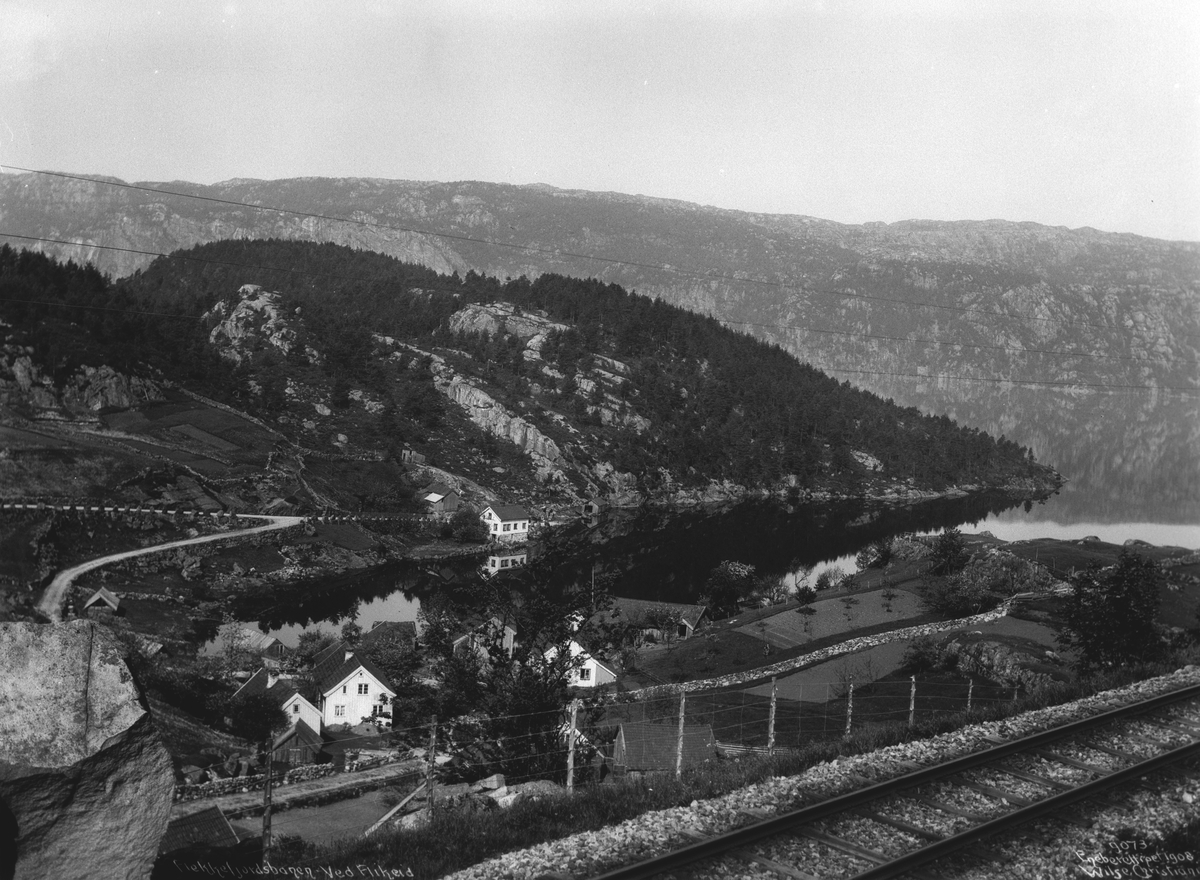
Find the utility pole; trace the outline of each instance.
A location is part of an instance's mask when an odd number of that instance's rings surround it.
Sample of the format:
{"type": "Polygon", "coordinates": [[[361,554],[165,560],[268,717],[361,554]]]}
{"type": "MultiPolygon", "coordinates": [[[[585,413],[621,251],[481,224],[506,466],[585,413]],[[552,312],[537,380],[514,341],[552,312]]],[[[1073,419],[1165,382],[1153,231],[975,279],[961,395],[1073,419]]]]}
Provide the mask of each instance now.
{"type": "Polygon", "coordinates": [[[576,736],[576,729],[577,713],[580,701],[576,699],[570,703],[570,726],[568,734],[568,749],[567,764],[566,787],[568,792],[573,792],[574,784],[574,767],[576,736]]]}
{"type": "Polygon", "coordinates": [[[270,866],[270,852],[272,844],[271,823],[273,766],[272,742],[268,740],[265,745],[266,753],[266,770],[263,801],[264,809],[262,820],[262,835],[263,839],[262,864],[265,869],[270,866]]]}
{"type": "Polygon", "coordinates": [[[685,717],[686,695],[686,691],[680,691],[680,698],[677,743],[675,777],[680,777],[682,773],[684,746],[684,737],[685,717]]]}
{"type": "Polygon", "coordinates": [[[428,810],[431,816],[434,808],[434,771],[436,760],[437,726],[437,716],[433,715],[431,719],[431,732],[430,743],[426,773],[426,790],[428,810]]]}

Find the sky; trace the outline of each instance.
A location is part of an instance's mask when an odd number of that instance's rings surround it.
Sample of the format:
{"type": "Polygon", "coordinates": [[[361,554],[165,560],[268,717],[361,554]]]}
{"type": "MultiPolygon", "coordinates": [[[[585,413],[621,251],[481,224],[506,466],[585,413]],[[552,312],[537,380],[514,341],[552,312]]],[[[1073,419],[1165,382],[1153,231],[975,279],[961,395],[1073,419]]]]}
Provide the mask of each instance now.
{"type": "Polygon", "coordinates": [[[748,211],[809,215],[849,223],[914,219],[1008,219],[1200,241],[1200,3],[1195,0],[944,0],[835,2],[831,0],[640,2],[553,0],[158,2],[136,0],[0,0],[0,166],[115,176],[127,181],[193,181],[306,176],[485,181],[643,194],[748,211]]]}

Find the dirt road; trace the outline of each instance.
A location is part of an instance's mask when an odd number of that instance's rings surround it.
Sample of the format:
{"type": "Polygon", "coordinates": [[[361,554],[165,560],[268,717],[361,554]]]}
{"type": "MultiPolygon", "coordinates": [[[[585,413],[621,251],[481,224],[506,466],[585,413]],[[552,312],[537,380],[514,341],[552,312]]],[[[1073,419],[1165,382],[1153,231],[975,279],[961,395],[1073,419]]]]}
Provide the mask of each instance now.
{"type": "Polygon", "coordinates": [[[304,517],[239,514],[239,519],[264,520],[266,524],[249,528],[178,540],[101,557],[80,564],[59,572],[50,583],[38,605],[38,610],[55,622],[61,621],[63,600],[74,579],[85,573],[111,563],[138,556],[167,551],[182,547],[275,531],[298,525],[303,522],[304,517]]]}

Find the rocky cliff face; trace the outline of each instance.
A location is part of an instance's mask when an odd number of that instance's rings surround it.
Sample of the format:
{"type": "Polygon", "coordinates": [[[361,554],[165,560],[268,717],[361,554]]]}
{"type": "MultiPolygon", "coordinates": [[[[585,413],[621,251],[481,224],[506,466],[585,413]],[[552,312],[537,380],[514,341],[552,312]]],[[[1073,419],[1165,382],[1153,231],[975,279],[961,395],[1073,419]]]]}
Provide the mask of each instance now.
{"type": "Polygon", "coordinates": [[[203,316],[205,320],[216,322],[210,333],[209,341],[220,350],[222,356],[239,364],[264,347],[270,347],[287,356],[296,344],[297,334],[285,315],[279,293],[265,292],[260,286],[248,284],[241,286],[236,301],[222,300],[203,316]]]}
{"type": "Polygon", "coordinates": [[[115,638],[89,621],[54,625],[0,624],[0,709],[0,814],[9,818],[0,827],[0,870],[17,878],[148,878],[169,819],[174,781],[170,757],[154,729],[115,638]]]}
{"type": "Polygon", "coordinates": [[[0,345],[0,405],[24,407],[65,416],[90,416],[107,407],[124,408],[163,398],[163,391],[159,384],[149,379],[123,374],[106,365],[95,367],[82,367],[58,386],[52,377],[33,361],[31,349],[10,344],[0,345]]]}

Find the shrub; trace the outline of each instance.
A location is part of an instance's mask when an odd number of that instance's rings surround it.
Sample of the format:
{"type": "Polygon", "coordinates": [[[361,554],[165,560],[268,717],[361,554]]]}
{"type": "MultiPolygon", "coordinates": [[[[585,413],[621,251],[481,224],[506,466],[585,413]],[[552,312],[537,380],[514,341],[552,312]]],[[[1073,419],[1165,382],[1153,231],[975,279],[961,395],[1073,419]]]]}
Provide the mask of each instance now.
{"type": "Polygon", "coordinates": [[[820,573],[815,580],[815,588],[818,592],[841,586],[846,582],[847,577],[853,577],[849,575],[838,566],[831,566],[820,573]]]}
{"type": "Polygon", "coordinates": [[[988,590],[984,582],[973,578],[968,575],[959,575],[948,578],[925,579],[919,588],[923,603],[929,611],[951,618],[964,617],[981,613],[994,607],[1000,603],[1000,597],[988,590]]]}
{"type": "Polygon", "coordinates": [[[881,539],[861,549],[856,556],[856,564],[861,571],[870,568],[885,568],[891,560],[893,555],[891,543],[888,539],[881,539]]]}
{"type": "Polygon", "coordinates": [[[1117,564],[1108,570],[1092,565],[1073,579],[1073,593],[1068,599],[1064,613],[1064,630],[1059,641],[1079,650],[1079,665],[1084,669],[1099,667],[1118,667],[1134,661],[1151,661],[1161,655],[1164,646],[1155,624],[1159,603],[1158,585],[1161,575],[1156,563],[1123,549],[1117,564]]]}
{"type": "Polygon", "coordinates": [[[956,527],[945,530],[935,541],[930,553],[931,562],[929,572],[938,575],[948,575],[960,571],[970,559],[970,555],[966,548],[962,534],[956,527]]]}
{"type": "Polygon", "coordinates": [[[910,674],[919,674],[937,669],[944,664],[944,653],[942,648],[936,640],[928,636],[913,639],[906,649],[901,665],[901,669],[910,674]]]}

